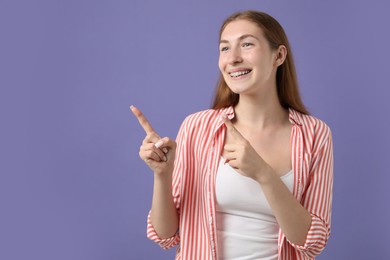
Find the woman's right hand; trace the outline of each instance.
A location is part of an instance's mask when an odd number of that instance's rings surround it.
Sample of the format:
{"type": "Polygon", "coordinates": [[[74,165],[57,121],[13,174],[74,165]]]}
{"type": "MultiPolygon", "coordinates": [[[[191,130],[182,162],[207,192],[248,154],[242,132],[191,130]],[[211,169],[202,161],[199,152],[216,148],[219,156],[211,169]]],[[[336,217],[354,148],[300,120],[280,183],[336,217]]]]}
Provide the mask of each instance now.
{"type": "Polygon", "coordinates": [[[139,151],[140,158],[145,161],[145,162],[155,174],[161,175],[164,174],[172,174],[174,165],[175,154],[176,150],[176,142],[168,137],[161,138],[156,132],[146,118],[138,108],[131,106],[130,108],[133,114],[135,115],[146,134],[139,151]]]}

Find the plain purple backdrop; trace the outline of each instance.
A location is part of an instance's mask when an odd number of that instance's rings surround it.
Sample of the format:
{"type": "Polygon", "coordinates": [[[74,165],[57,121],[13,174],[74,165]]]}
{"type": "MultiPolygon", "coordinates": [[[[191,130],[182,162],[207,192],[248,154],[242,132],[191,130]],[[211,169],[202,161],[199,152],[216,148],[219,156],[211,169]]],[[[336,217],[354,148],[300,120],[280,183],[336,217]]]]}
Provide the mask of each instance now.
{"type": "Polygon", "coordinates": [[[235,11],[253,9],[265,11],[277,18],[286,30],[293,48],[303,99],[312,113],[327,122],[333,131],[335,163],[334,199],[331,238],[327,247],[318,259],[390,259],[388,247],[390,230],[389,175],[390,121],[389,88],[390,4],[386,0],[335,1],[284,0],[244,1],[231,0],[163,1],[101,1],[83,0],[57,1],[49,0],[23,1],[0,0],[0,260],[84,260],[173,259],[174,250],[164,251],[146,238],[146,218],[150,205],[152,190],[152,174],[138,157],[138,148],[145,134],[127,108],[133,103],[143,110],[160,135],[175,137],[179,126],[186,115],[209,107],[218,75],[218,31],[223,19],[235,11]]]}

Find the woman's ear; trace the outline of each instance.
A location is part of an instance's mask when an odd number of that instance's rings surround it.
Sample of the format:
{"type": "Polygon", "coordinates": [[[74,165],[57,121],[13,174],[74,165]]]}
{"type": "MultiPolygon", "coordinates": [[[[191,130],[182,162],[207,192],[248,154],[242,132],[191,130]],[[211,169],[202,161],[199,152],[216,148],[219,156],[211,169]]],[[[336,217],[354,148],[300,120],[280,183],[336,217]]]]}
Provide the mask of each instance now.
{"type": "Polygon", "coordinates": [[[284,45],[280,45],[277,50],[276,55],[277,53],[276,58],[276,59],[275,63],[277,67],[283,64],[286,58],[287,54],[287,50],[285,46],[284,45]]]}

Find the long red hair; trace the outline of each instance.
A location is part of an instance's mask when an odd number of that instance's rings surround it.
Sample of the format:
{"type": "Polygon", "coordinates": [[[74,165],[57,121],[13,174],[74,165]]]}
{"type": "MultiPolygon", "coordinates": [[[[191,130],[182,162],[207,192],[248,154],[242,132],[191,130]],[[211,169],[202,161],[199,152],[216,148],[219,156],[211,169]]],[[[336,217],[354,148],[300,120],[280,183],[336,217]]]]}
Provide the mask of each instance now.
{"type": "MultiPolygon", "coordinates": [[[[246,20],[254,23],[261,28],[272,50],[277,50],[280,45],[284,45],[287,50],[287,55],[284,63],[279,66],[277,70],[276,77],[277,93],[281,106],[287,109],[292,108],[304,114],[309,114],[301,99],[299,92],[296,70],[289,42],[286,34],[279,22],[269,15],[265,13],[256,11],[248,10],[250,11],[239,12],[232,15],[225,20],[222,25],[220,31],[220,38],[223,31],[230,22],[238,20],[246,20]]],[[[236,105],[239,100],[239,94],[232,92],[226,83],[222,75],[221,74],[216,89],[212,108],[217,109],[236,105]]]]}

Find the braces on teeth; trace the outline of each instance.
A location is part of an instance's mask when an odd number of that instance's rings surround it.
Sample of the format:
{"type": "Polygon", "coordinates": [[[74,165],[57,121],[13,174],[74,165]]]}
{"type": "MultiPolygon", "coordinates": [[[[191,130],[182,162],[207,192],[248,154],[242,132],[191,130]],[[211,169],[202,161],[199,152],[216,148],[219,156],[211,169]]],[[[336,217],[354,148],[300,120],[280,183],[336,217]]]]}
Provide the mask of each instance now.
{"type": "Polygon", "coordinates": [[[230,73],[230,76],[233,77],[238,77],[239,76],[248,74],[250,71],[251,70],[246,70],[248,71],[241,71],[230,73]]]}

